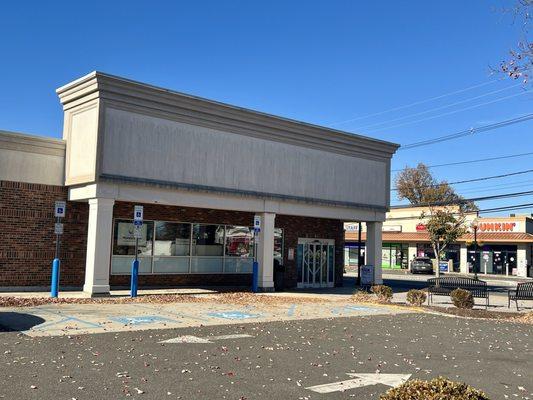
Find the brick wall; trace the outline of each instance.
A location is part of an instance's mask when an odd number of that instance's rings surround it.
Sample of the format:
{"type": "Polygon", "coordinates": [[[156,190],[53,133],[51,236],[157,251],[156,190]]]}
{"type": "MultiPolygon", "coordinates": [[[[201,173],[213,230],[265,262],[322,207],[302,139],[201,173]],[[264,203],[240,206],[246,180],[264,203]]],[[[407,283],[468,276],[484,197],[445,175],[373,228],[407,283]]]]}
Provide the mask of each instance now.
{"type": "MultiPolygon", "coordinates": [[[[46,286],[50,285],[51,263],[54,256],[55,244],[53,208],[55,200],[67,200],[67,187],[0,181],[0,224],[2,231],[2,240],[0,240],[0,286],[46,286]]],[[[336,285],[342,284],[344,235],[342,222],[335,220],[277,215],[275,225],[284,230],[284,263],[286,267],[285,278],[287,286],[296,286],[296,260],[297,238],[304,237],[335,239],[336,285]],[[294,260],[287,260],[288,248],[295,248],[294,260]]],[[[62,241],[60,285],[82,287],[84,280],[88,210],[88,203],[68,202],[62,241]]],[[[253,225],[253,213],[144,204],[144,218],[148,220],[158,220],[220,224],[253,225]]],[[[251,274],[213,274],[211,275],[140,275],[139,286],[208,285],[251,285],[251,274]]],[[[114,207],[114,218],[132,218],[133,203],[117,202],[114,207]]],[[[111,285],[118,286],[129,285],[129,276],[111,275],[110,280],[111,285]]]]}
{"type": "MultiPolygon", "coordinates": [[[[56,200],[67,200],[67,187],[4,181],[0,181],[0,227],[1,231],[0,250],[0,286],[50,286],[51,272],[51,264],[55,253],[54,216],[54,204],[56,200]]],[[[67,217],[63,219],[65,233],[62,238],[60,285],[65,286],[83,286],[85,264],[88,205],[84,203],[67,202],[67,217]]]]}

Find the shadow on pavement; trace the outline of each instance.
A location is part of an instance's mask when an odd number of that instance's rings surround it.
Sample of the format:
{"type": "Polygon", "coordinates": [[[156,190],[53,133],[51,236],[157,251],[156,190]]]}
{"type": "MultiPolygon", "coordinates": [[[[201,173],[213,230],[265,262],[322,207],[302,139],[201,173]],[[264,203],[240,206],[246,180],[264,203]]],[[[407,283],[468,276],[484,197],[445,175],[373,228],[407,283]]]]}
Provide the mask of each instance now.
{"type": "Polygon", "coordinates": [[[42,318],[34,315],[24,313],[12,312],[0,312],[0,332],[11,332],[24,331],[30,329],[35,326],[41,324],[46,321],[42,318]]]}

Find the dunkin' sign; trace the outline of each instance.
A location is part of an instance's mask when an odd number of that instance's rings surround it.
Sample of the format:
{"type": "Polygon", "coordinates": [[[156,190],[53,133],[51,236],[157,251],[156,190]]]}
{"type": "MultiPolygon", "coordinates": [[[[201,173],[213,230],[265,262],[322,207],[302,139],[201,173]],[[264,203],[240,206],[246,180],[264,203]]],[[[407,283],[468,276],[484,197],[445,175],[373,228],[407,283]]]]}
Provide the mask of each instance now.
{"type": "Polygon", "coordinates": [[[480,222],[478,228],[480,232],[514,232],[518,230],[518,223],[514,222],[480,222]]]}

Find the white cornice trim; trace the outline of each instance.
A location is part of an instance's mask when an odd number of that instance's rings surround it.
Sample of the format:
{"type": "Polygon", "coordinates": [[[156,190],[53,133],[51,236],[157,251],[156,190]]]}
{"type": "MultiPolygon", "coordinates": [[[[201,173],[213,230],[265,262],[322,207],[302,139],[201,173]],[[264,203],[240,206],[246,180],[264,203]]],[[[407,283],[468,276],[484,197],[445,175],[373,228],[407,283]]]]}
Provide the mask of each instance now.
{"type": "Polygon", "coordinates": [[[64,157],[66,145],[63,140],[37,136],[5,131],[0,130],[0,149],[5,149],[40,154],[52,155],[64,157]]]}
{"type": "Polygon", "coordinates": [[[283,142],[299,143],[303,146],[308,146],[330,151],[384,160],[390,159],[400,145],[281,117],[193,96],[98,72],[93,72],[57,89],[57,93],[65,110],[97,97],[116,104],[120,103],[127,107],[143,108],[147,114],[174,116],[178,119],[186,118],[188,123],[214,127],[240,134],[283,142]]]}

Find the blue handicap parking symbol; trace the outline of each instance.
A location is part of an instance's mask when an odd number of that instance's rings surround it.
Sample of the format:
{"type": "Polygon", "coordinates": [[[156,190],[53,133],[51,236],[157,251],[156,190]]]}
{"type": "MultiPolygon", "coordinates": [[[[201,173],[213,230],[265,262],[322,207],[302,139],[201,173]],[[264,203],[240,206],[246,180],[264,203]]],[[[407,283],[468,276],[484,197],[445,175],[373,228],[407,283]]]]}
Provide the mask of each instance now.
{"type": "Polygon", "coordinates": [[[236,311],[227,311],[225,312],[216,312],[208,313],[207,315],[211,317],[217,318],[230,319],[238,319],[240,320],[257,318],[262,314],[244,313],[246,312],[236,311]]]}
{"type": "Polygon", "coordinates": [[[170,319],[165,318],[158,316],[152,316],[149,315],[145,316],[136,316],[114,317],[109,319],[127,325],[138,325],[155,323],[162,322],[177,322],[170,319]]]}

